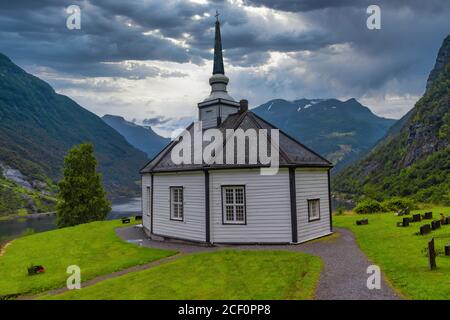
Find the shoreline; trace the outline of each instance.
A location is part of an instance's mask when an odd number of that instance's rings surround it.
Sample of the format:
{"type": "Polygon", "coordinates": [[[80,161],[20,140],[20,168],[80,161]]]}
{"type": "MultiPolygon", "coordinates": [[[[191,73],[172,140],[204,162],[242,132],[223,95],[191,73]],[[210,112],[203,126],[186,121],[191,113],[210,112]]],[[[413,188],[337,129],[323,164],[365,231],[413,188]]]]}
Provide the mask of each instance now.
{"type": "Polygon", "coordinates": [[[24,218],[27,219],[39,219],[43,217],[48,217],[54,215],[56,215],[56,211],[54,211],[50,212],[39,213],[25,214],[27,215],[13,214],[4,216],[0,216],[0,221],[9,221],[11,220],[24,218]]]}

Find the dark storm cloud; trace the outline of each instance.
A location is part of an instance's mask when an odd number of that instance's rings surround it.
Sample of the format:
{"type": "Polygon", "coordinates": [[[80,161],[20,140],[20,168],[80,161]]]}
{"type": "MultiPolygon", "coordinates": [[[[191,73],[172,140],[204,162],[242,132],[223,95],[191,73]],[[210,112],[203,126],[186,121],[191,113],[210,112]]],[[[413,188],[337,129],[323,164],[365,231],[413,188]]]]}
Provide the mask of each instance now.
{"type": "Polygon", "coordinates": [[[245,0],[242,6],[219,0],[210,0],[207,5],[186,1],[52,0],[4,1],[0,7],[0,50],[22,65],[48,67],[56,72],[82,77],[121,77],[131,79],[160,76],[177,77],[185,74],[169,72],[142,64],[127,67],[119,63],[125,60],[153,60],[202,64],[211,59],[214,31],[214,13],[217,8],[221,13],[223,44],[228,65],[257,68],[269,62],[272,52],[286,53],[304,69],[303,74],[294,73],[297,65],[283,65],[270,70],[270,74],[250,75],[252,83],[247,85],[255,91],[266,91],[267,86],[279,93],[301,89],[299,96],[318,94],[322,96],[361,95],[378,90],[382,94],[388,89],[400,94],[421,94],[426,77],[434,62],[436,53],[443,39],[450,32],[450,6],[448,1],[389,0],[375,1],[381,8],[382,29],[373,31],[366,28],[366,7],[374,2],[367,0],[311,0],[293,1],[245,0]],[[65,7],[73,4],[81,6],[81,30],[67,30],[65,7]],[[276,20],[280,13],[293,20],[287,25],[276,20]],[[257,11],[262,8],[268,8],[265,18],[257,11]]]}
{"type": "MultiPolygon", "coordinates": [[[[113,13],[108,5],[113,2],[97,1],[90,3],[82,1],[46,1],[40,6],[36,6],[34,1],[30,1],[28,7],[25,1],[16,1],[0,8],[0,50],[21,63],[27,64],[38,63],[62,72],[71,72],[94,76],[98,70],[98,76],[120,73],[115,65],[102,65],[101,62],[117,62],[125,60],[161,60],[179,62],[187,62],[197,59],[181,47],[176,45],[166,37],[155,34],[143,34],[153,28],[137,24],[133,16],[128,16],[118,8],[113,8],[118,11],[113,13]],[[66,25],[67,14],[64,9],[71,4],[78,4],[81,8],[81,30],[67,30],[66,25]],[[106,7],[100,7],[104,3],[106,7]]],[[[147,11],[150,22],[159,16],[160,8],[148,8],[148,10],[142,9],[142,17],[147,11]]],[[[153,70],[147,69],[148,75],[157,74],[153,70]]],[[[130,78],[138,70],[129,70],[130,78]]],[[[159,26],[163,31],[165,27],[163,23],[159,26]]],[[[134,7],[137,13],[142,8],[134,7]]],[[[163,21],[174,20],[174,16],[163,21]]],[[[138,73],[137,78],[145,76],[138,73]]],[[[123,76],[126,70],[120,70],[123,76]]]]}
{"type": "Polygon", "coordinates": [[[266,0],[244,0],[244,3],[250,6],[261,7],[265,7],[277,10],[292,12],[307,12],[316,10],[346,8],[366,8],[370,5],[374,4],[383,7],[398,8],[407,6],[424,11],[433,11],[431,12],[439,11],[439,8],[446,5],[446,0],[430,0],[426,1],[420,0],[393,0],[389,1],[357,0],[284,0],[280,1],[266,0]]]}
{"type": "Polygon", "coordinates": [[[356,5],[367,2],[368,1],[362,0],[343,0],[339,1],[333,0],[285,0],[281,1],[265,0],[245,0],[244,2],[248,5],[253,6],[262,7],[261,6],[279,10],[294,12],[304,12],[328,8],[344,7],[356,5]]]}

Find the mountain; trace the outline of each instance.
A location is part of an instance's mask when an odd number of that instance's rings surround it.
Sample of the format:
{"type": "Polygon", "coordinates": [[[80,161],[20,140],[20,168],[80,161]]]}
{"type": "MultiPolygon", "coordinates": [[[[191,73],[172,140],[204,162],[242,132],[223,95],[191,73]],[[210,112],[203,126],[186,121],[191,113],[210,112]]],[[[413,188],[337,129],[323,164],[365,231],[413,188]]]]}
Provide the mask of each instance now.
{"type": "Polygon", "coordinates": [[[365,196],[380,199],[392,196],[399,196],[412,197],[418,201],[450,204],[450,58],[450,36],[447,36],[439,51],[435,66],[428,79],[426,92],[410,112],[399,121],[400,126],[389,132],[365,158],[350,166],[333,178],[333,191],[354,197],[365,196]]]}
{"type": "Polygon", "coordinates": [[[327,158],[335,164],[334,172],[338,171],[361,155],[369,151],[372,146],[380,139],[395,122],[395,120],[379,117],[372,113],[369,108],[362,105],[353,98],[346,101],[342,101],[335,99],[301,99],[293,101],[278,99],[269,101],[253,109],[255,113],[277,126],[284,131],[327,158]]]}
{"type": "Polygon", "coordinates": [[[61,176],[61,171],[64,157],[69,149],[73,146],[84,142],[93,142],[99,164],[99,170],[103,175],[103,180],[109,195],[114,196],[135,194],[139,188],[136,182],[139,178],[138,171],[147,161],[147,156],[132,146],[118,133],[100,118],[83,108],[66,96],[57,94],[50,85],[36,77],[27,73],[15,64],[5,55],[0,54],[0,163],[14,170],[18,170],[30,184],[44,184],[44,189],[50,190],[61,176]]]}
{"type": "Polygon", "coordinates": [[[136,123],[126,121],[123,117],[111,115],[104,115],[102,118],[107,124],[113,128],[118,132],[132,145],[139,150],[143,151],[147,154],[149,158],[153,158],[164,147],[170,142],[170,139],[162,137],[155,133],[150,126],[141,126],[134,124],[136,123]]]}

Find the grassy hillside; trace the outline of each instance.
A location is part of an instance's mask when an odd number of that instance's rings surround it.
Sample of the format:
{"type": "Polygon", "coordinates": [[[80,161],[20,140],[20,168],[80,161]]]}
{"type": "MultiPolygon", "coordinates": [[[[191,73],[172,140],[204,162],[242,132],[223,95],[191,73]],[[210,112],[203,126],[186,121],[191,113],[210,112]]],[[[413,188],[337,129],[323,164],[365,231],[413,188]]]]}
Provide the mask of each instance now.
{"type": "Polygon", "coordinates": [[[128,194],[134,193],[139,189],[135,182],[139,178],[138,171],[147,160],[146,155],[133,147],[118,133],[95,115],[80,106],[68,97],[58,94],[45,82],[27,73],[16,65],[7,57],[0,54],[0,162],[21,171],[29,181],[36,180],[44,182],[49,178],[55,181],[59,179],[64,156],[73,145],[91,141],[95,147],[96,155],[99,161],[99,169],[103,174],[105,186],[111,195],[128,194]]]}

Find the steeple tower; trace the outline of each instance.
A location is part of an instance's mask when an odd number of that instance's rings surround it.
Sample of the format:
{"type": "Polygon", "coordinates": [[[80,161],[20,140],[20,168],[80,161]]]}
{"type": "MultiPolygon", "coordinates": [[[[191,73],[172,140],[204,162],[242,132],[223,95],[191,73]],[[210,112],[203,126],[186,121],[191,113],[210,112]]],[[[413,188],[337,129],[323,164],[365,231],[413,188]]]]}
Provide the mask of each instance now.
{"type": "Polygon", "coordinates": [[[224,75],[225,74],[224,70],[223,57],[222,50],[222,46],[220,30],[220,23],[218,19],[219,14],[216,10],[216,16],[215,14],[216,19],[215,26],[215,38],[214,53],[214,57],[213,74],[220,74],[224,75]]]}
{"type": "Polygon", "coordinates": [[[209,80],[209,84],[211,85],[211,93],[204,101],[198,104],[199,112],[199,120],[202,121],[203,128],[209,128],[218,126],[228,115],[237,112],[239,109],[239,103],[234,100],[227,92],[227,86],[229,79],[225,75],[222,50],[222,45],[219,16],[217,10],[216,12],[214,52],[213,73],[209,80]]]}

